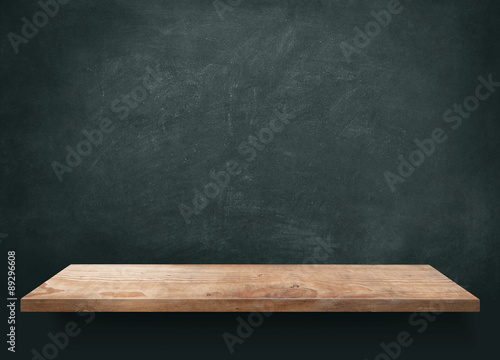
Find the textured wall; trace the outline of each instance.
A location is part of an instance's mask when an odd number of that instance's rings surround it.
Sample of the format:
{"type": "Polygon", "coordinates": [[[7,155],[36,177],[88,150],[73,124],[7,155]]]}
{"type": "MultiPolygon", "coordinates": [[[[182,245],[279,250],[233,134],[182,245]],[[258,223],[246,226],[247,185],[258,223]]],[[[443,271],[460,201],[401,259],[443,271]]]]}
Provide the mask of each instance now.
{"type": "Polygon", "coordinates": [[[500,79],[498,1],[285,1],[184,1],[72,1],[47,10],[46,22],[36,1],[7,1],[1,13],[0,150],[1,193],[0,198],[2,247],[17,251],[19,293],[26,293],[70,263],[271,263],[430,264],[482,299],[499,297],[499,130],[500,79]]]}

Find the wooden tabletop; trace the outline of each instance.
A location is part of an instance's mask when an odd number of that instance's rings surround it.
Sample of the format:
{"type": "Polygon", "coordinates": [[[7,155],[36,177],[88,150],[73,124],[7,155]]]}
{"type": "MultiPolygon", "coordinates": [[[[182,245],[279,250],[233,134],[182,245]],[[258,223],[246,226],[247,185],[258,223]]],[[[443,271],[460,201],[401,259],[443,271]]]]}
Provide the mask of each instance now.
{"type": "Polygon", "coordinates": [[[21,311],[28,312],[237,312],[407,312],[423,311],[444,312],[479,312],[479,299],[462,288],[429,265],[87,265],[70,265],[21,299],[21,311]]]}

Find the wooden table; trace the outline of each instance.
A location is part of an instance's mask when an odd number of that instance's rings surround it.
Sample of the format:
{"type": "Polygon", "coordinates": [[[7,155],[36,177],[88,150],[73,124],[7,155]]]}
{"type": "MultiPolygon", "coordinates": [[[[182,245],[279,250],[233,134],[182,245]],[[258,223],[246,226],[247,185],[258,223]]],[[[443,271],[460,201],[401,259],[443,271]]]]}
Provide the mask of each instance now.
{"type": "Polygon", "coordinates": [[[21,311],[26,312],[247,312],[408,312],[422,311],[443,312],[479,312],[479,300],[429,265],[70,265],[21,299],[21,311]]]}

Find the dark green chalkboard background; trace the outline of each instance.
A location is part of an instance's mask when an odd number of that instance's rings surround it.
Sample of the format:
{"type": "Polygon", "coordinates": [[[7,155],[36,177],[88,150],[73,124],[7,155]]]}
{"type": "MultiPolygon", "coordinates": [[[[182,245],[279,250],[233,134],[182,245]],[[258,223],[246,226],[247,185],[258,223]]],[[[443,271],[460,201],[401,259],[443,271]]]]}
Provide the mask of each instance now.
{"type": "MultiPolygon", "coordinates": [[[[500,81],[500,7],[497,1],[401,1],[402,10],[362,49],[347,60],[340,46],[344,42],[352,44],[356,26],[362,28],[373,19],[369,12],[386,9],[388,1],[244,1],[219,16],[212,1],[69,1],[16,55],[6,35],[10,32],[20,35],[23,15],[30,19],[40,8],[35,1],[7,1],[2,4],[1,21],[0,196],[2,248],[17,252],[19,298],[70,263],[299,263],[316,258],[317,263],[376,264],[430,264],[483,300],[497,302],[500,286],[499,215],[500,87],[456,130],[442,119],[445,111],[474,93],[480,76],[500,81]],[[237,148],[267,125],[276,110],[297,109],[295,117],[199,214],[191,216],[188,225],[178,209],[181,203],[191,206],[195,191],[211,181],[209,172],[223,170],[228,160],[246,161],[237,148]],[[449,138],[392,192],[384,177],[385,170],[397,173],[398,156],[406,157],[417,148],[413,140],[429,138],[436,127],[442,128],[449,138]],[[98,128],[102,118],[110,118],[113,128],[81,163],[59,181],[51,165],[55,161],[65,165],[66,149],[85,139],[82,131],[98,128]],[[110,105],[140,84],[149,67],[165,73],[160,85],[122,120],[110,105]]],[[[193,343],[181,349],[174,330],[167,345],[185,351],[209,349],[228,354],[220,335],[236,327],[233,314],[195,316],[152,317],[102,315],[79,342],[58,357],[77,359],[77,352],[99,342],[98,331],[116,332],[116,323],[131,321],[147,329],[165,326],[164,322],[182,323],[184,337],[193,336],[193,343]],[[187,331],[197,326],[208,328],[220,319],[226,323],[206,334],[187,331]],[[195,340],[206,335],[215,342],[195,340]]],[[[334,353],[327,340],[331,322],[354,326],[372,340],[342,343],[346,351],[361,351],[352,358],[376,357],[379,341],[390,340],[407,325],[407,316],[392,316],[381,339],[369,323],[385,320],[384,316],[330,315],[328,325],[318,315],[277,315],[267,332],[271,339],[277,328],[314,327],[324,342],[293,333],[286,335],[302,351],[334,353]]],[[[407,349],[407,359],[419,351],[459,349],[465,357],[481,350],[467,326],[492,317],[484,312],[479,315],[444,315],[442,333],[456,328],[456,342],[437,337],[428,347],[407,349]]],[[[19,347],[29,350],[48,341],[44,334],[65,324],[60,315],[20,314],[31,337],[19,335],[19,347]]],[[[281,351],[279,340],[262,344],[256,334],[238,352],[281,351]]],[[[113,352],[112,341],[98,345],[113,352]]],[[[158,353],[169,351],[148,343],[158,353]]]]}

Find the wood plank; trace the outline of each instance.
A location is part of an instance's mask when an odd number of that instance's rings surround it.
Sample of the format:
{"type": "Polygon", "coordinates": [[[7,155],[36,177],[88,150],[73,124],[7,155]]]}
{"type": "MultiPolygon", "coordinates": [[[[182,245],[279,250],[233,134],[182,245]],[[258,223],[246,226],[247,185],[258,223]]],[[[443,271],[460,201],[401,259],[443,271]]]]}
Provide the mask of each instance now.
{"type": "Polygon", "coordinates": [[[21,311],[26,312],[237,312],[406,312],[422,311],[443,312],[477,312],[481,308],[478,299],[429,265],[115,265],[70,265],[21,299],[21,311]]]}

